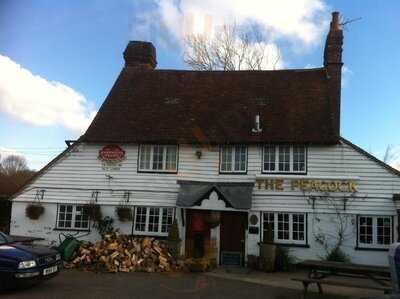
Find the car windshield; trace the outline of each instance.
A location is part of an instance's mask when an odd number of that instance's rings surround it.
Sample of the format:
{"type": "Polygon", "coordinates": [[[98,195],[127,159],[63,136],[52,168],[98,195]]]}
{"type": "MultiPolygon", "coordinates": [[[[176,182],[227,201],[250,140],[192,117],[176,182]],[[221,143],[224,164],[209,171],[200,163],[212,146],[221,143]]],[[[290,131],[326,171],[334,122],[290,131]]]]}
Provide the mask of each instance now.
{"type": "Polygon", "coordinates": [[[12,242],[12,238],[9,236],[1,232],[0,233],[0,245],[7,244],[12,242]]]}

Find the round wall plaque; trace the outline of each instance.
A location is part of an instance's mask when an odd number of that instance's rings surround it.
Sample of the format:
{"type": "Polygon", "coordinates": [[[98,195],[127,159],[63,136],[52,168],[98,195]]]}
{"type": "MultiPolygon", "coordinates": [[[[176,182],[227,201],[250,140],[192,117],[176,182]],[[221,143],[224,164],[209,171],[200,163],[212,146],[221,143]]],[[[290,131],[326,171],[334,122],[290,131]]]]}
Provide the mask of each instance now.
{"type": "Polygon", "coordinates": [[[99,152],[99,159],[106,162],[118,162],[122,161],[125,157],[125,152],[122,148],[117,145],[107,145],[102,148],[99,152]]]}
{"type": "Polygon", "coordinates": [[[250,224],[253,225],[257,225],[258,223],[258,219],[257,215],[254,214],[250,216],[250,224]]]}

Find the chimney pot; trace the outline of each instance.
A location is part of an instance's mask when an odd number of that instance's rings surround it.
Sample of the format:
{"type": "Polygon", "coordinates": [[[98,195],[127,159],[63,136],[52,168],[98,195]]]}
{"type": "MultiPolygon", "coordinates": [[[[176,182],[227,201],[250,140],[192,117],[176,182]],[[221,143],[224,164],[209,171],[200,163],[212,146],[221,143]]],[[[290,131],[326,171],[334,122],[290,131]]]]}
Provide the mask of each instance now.
{"type": "Polygon", "coordinates": [[[137,67],[143,69],[149,69],[151,70],[155,68],[157,64],[156,57],[156,50],[151,42],[137,41],[130,41],[127,46],[123,54],[125,62],[125,66],[137,67]]]}
{"type": "Polygon", "coordinates": [[[340,20],[340,13],[336,11],[334,12],[332,12],[332,16],[331,27],[332,30],[339,30],[341,29],[340,20]]]}

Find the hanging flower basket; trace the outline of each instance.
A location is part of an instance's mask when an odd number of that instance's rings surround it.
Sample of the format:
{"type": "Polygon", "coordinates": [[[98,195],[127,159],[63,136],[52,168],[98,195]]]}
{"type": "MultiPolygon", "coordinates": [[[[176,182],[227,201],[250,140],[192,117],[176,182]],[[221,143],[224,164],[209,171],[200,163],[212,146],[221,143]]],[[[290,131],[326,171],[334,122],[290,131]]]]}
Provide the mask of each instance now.
{"type": "Polygon", "coordinates": [[[27,217],[33,220],[37,220],[43,214],[45,209],[42,205],[38,204],[28,204],[25,211],[27,217]]]}
{"type": "Polygon", "coordinates": [[[205,221],[207,225],[211,228],[214,228],[220,225],[220,212],[214,211],[210,212],[205,218],[205,221]]]}
{"type": "Polygon", "coordinates": [[[97,222],[101,220],[102,220],[103,217],[100,205],[91,202],[87,204],[84,207],[89,218],[90,219],[97,222]]]}
{"type": "Polygon", "coordinates": [[[132,219],[132,210],[130,207],[126,206],[118,206],[120,207],[116,207],[116,213],[118,216],[119,220],[123,222],[126,221],[131,221],[132,219]]]}

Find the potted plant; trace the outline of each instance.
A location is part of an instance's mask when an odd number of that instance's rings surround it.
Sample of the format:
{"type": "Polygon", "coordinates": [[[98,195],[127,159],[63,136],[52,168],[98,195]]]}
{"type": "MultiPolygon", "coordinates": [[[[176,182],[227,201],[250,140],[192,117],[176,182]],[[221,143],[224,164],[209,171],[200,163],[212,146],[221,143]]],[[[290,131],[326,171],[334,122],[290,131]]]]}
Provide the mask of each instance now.
{"type": "Polygon", "coordinates": [[[268,272],[272,272],[275,270],[276,254],[277,247],[273,242],[273,225],[274,224],[270,223],[267,225],[267,229],[268,230],[264,231],[264,236],[263,241],[260,245],[260,256],[262,265],[261,267],[264,271],[268,272]]]}
{"type": "Polygon", "coordinates": [[[132,211],[131,207],[127,206],[121,206],[123,205],[116,207],[116,213],[120,221],[124,222],[125,221],[131,221],[132,219],[132,211]]]}
{"type": "Polygon", "coordinates": [[[211,228],[214,228],[220,225],[220,212],[216,211],[212,211],[205,217],[205,221],[207,225],[211,228]]]}
{"type": "Polygon", "coordinates": [[[99,222],[103,217],[100,205],[92,201],[87,204],[86,204],[84,208],[85,208],[86,212],[90,219],[94,221],[99,222]]]}
{"type": "Polygon", "coordinates": [[[31,203],[26,206],[26,208],[25,212],[27,217],[33,220],[37,220],[43,214],[45,209],[41,204],[37,203],[31,203]]]}

